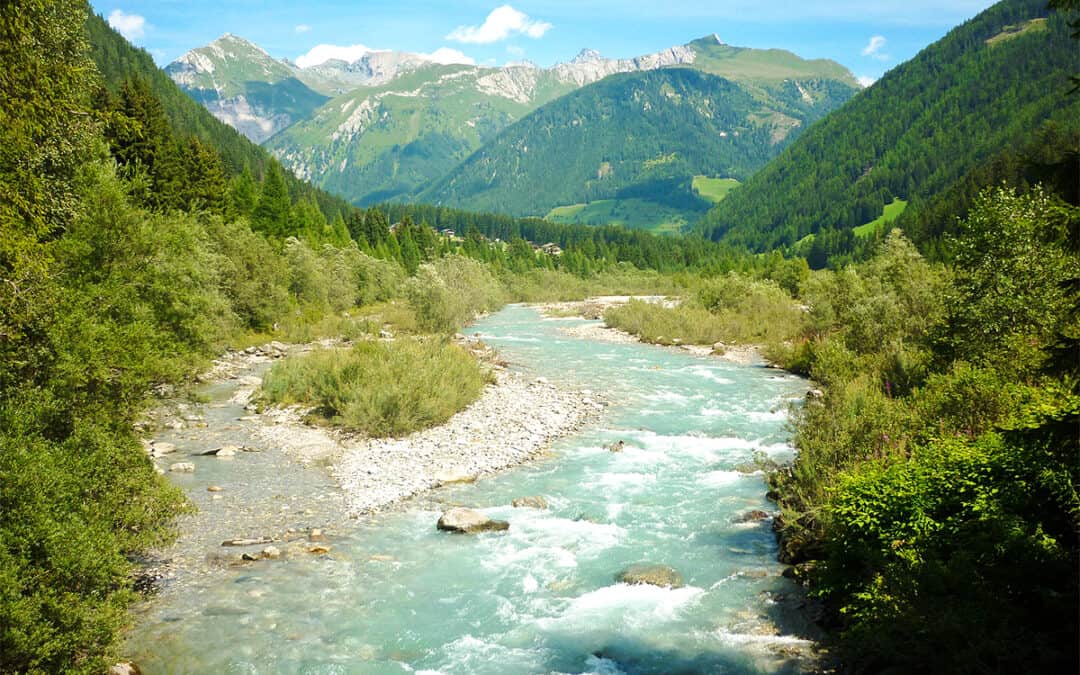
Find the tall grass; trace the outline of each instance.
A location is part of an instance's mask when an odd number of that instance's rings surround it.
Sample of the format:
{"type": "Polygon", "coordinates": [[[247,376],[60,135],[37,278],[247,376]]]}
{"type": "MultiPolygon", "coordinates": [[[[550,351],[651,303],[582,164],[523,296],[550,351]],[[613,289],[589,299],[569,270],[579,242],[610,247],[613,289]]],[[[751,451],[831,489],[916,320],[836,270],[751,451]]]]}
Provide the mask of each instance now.
{"type": "Polygon", "coordinates": [[[401,339],[393,342],[363,341],[350,348],[317,351],[305,357],[291,358],[276,364],[264,379],[260,400],[274,404],[299,404],[315,406],[314,412],[336,425],[374,437],[398,436],[442,423],[477,399],[489,377],[477,361],[464,350],[445,341],[401,339]]]}

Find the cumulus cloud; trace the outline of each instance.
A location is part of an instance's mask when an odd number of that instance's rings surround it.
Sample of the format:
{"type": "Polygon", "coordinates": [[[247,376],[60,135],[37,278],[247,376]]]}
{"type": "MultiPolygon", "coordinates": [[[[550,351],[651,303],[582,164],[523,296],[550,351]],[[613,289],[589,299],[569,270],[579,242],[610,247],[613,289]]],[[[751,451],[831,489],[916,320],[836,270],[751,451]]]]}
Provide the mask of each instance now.
{"type": "Polygon", "coordinates": [[[422,53],[417,55],[426,60],[436,63],[445,65],[454,64],[475,65],[477,61],[458,50],[442,47],[429,54],[422,53]]]}
{"type": "Polygon", "coordinates": [[[314,47],[306,53],[298,57],[295,62],[299,67],[304,68],[318,65],[333,59],[341,60],[350,63],[354,62],[371,52],[378,51],[361,44],[342,46],[326,44],[321,44],[314,47]]]}
{"type": "Polygon", "coordinates": [[[130,41],[140,39],[145,36],[146,21],[143,16],[135,14],[129,14],[119,9],[115,9],[110,14],[108,18],[108,24],[130,41]]]}
{"type": "Polygon", "coordinates": [[[886,38],[880,35],[876,35],[871,37],[868,43],[862,50],[862,55],[871,57],[880,60],[886,60],[890,57],[881,51],[887,44],[886,38]]]}
{"type": "Polygon", "coordinates": [[[858,76],[857,80],[861,86],[866,87],[870,87],[875,81],[876,83],[876,78],[869,76],[858,76]]]}
{"type": "Polygon", "coordinates": [[[299,34],[305,33],[311,31],[311,26],[307,24],[300,24],[295,26],[295,32],[299,34]]]}
{"type": "Polygon", "coordinates": [[[488,44],[504,40],[516,34],[524,35],[534,39],[541,37],[553,26],[549,23],[533,19],[509,5],[503,5],[493,10],[487,17],[482,25],[476,26],[460,26],[447,35],[446,39],[458,42],[473,44],[488,44]]]}

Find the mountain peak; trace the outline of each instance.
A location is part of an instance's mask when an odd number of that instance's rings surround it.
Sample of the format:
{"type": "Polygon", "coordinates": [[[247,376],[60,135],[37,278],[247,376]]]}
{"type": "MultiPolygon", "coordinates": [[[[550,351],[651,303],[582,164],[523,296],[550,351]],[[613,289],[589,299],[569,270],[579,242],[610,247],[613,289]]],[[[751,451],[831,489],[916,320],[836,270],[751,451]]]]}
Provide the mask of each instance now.
{"type": "Polygon", "coordinates": [[[570,63],[585,63],[603,60],[602,54],[596,50],[589,48],[583,48],[578,54],[570,63]]]}

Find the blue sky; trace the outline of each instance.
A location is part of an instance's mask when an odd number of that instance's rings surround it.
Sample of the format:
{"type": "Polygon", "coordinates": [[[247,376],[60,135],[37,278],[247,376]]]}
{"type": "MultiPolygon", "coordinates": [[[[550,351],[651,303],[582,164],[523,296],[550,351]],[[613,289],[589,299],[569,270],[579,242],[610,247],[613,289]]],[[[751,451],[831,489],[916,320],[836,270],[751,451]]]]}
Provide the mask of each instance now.
{"type": "MultiPolygon", "coordinates": [[[[524,58],[545,66],[571,59],[581,48],[590,47],[609,57],[627,57],[650,53],[713,33],[729,44],[761,48],[783,47],[807,58],[831,58],[848,67],[857,76],[871,81],[946,33],[949,29],[993,4],[988,0],[824,0],[793,2],[789,0],[513,0],[508,4],[470,0],[399,0],[395,1],[295,0],[92,0],[92,7],[163,65],[229,31],[257,43],[274,56],[296,60],[320,45],[351,46],[440,54],[439,58],[497,65],[524,58]]],[[[314,54],[331,52],[324,47],[314,54]]]]}

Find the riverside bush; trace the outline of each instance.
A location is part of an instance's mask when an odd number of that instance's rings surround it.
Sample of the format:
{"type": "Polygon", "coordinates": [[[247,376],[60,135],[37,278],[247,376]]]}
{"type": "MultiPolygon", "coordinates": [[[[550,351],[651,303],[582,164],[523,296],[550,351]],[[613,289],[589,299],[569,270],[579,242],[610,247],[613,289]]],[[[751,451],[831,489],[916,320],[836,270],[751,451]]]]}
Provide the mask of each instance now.
{"type": "Polygon", "coordinates": [[[786,291],[772,281],[756,280],[732,273],[723,277],[699,282],[685,301],[674,307],[634,300],[624,305],[611,308],[605,314],[605,321],[610,325],[638,336],[648,342],[667,344],[680,343],[710,345],[720,341],[731,343],[760,343],[779,344],[797,334],[803,325],[804,313],[786,291]]]}
{"type": "Polygon", "coordinates": [[[506,302],[506,292],[487,266],[477,261],[457,255],[451,255],[420,266],[416,275],[405,284],[405,294],[415,313],[417,322],[422,329],[434,333],[453,333],[481,313],[495,310],[506,302]]]}
{"type": "Polygon", "coordinates": [[[393,342],[363,341],[348,349],[321,350],[304,357],[287,359],[275,365],[264,379],[261,396],[262,401],[275,404],[297,404],[313,406],[315,413],[336,425],[375,437],[398,436],[442,423],[477,399],[489,376],[476,360],[460,347],[438,339],[399,339],[393,342]]]}

